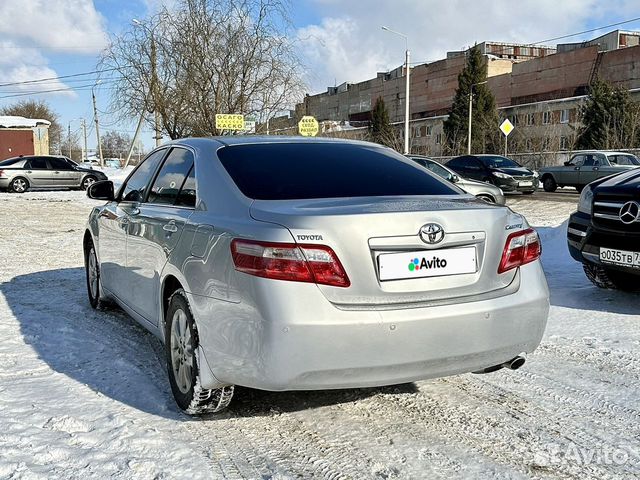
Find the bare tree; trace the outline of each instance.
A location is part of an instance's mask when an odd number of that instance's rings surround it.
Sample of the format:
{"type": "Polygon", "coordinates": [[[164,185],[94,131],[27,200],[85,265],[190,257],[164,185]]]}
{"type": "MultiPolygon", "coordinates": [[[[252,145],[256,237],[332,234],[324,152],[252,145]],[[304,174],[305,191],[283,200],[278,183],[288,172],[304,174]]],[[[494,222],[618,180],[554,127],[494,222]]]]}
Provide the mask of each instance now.
{"type": "Polygon", "coordinates": [[[113,102],[115,108],[124,117],[136,116],[145,111],[149,113],[158,112],[162,130],[172,138],[221,134],[215,127],[215,113],[237,113],[254,115],[262,123],[274,112],[288,108],[301,96],[303,89],[301,78],[302,66],[296,54],[294,45],[288,36],[290,24],[287,14],[289,4],[287,0],[180,0],[174,8],[165,7],[156,15],[114,39],[101,61],[103,68],[114,73],[115,91],[113,102]]]}

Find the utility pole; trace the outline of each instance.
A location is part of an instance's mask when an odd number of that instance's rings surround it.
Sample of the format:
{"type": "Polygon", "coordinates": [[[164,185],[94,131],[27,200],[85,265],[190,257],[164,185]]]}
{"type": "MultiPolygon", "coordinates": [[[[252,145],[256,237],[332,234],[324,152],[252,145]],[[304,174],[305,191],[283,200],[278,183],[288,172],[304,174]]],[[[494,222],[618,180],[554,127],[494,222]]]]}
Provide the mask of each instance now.
{"type": "Polygon", "coordinates": [[[81,118],[82,122],[83,138],[84,139],[83,146],[82,160],[88,160],[87,137],[86,122],[84,118],[81,118]]]}
{"type": "Polygon", "coordinates": [[[409,148],[410,133],[409,126],[410,106],[409,102],[410,88],[410,52],[407,45],[406,54],[406,59],[405,63],[406,67],[406,77],[405,100],[405,131],[404,154],[406,155],[410,153],[409,148]]]}
{"type": "Polygon", "coordinates": [[[129,164],[134,148],[138,139],[139,133],[145,116],[146,104],[143,109],[138,122],[136,128],[133,139],[126,158],[123,168],[126,168],[129,164]]]}
{"type": "Polygon", "coordinates": [[[404,138],[404,154],[409,154],[409,148],[410,134],[409,127],[410,105],[410,52],[408,48],[408,36],[400,32],[392,30],[385,26],[382,26],[382,29],[389,32],[403,37],[405,41],[405,73],[406,77],[405,94],[405,122],[404,129],[405,127],[404,138]]]}
{"type": "Polygon", "coordinates": [[[99,154],[100,161],[100,165],[104,168],[104,161],[101,143],[99,129],[99,122],[96,102],[95,91],[94,92],[95,84],[93,89],[92,87],[92,95],[94,114],[97,142],[97,146],[99,154]]]}
{"type": "Polygon", "coordinates": [[[69,122],[68,125],[68,157],[70,158],[72,157],[71,138],[71,122],[69,122]]]}

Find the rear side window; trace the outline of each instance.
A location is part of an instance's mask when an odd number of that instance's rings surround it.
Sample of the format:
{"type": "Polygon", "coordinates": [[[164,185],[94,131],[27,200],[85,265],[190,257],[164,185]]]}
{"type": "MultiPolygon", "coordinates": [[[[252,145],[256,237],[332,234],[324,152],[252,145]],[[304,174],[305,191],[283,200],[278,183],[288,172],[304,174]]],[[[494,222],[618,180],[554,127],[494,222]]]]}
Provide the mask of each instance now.
{"type": "Polygon", "coordinates": [[[0,167],[5,167],[13,165],[19,162],[24,160],[24,158],[18,158],[20,157],[16,158],[12,158],[1,161],[0,162],[0,167]]]}
{"type": "Polygon", "coordinates": [[[273,200],[378,196],[428,195],[455,195],[461,192],[416,165],[412,161],[386,149],[361,145],[332,143],[292,143],[288,144],[263,144],[227,146],[217,151],[222,164],[244,195],[252,199],[273,200]]]}
{"type": "Polygon", "coordinates": [[[166,153],[166,149],[161,149],[149,155],[128,178],[122,189],[121,197],[121,201],[141,202],[144,198],[147,187],[160,162],[166,153]]]}
{"type": "Polygon", "coordinates": [[[193,167],[194,161],[193,155],[189,150],[179,148],[172,149],[160,170],[149,193],[148,202],[153,203],[174,205],[193,167]]]}
{"type": "Polygon", "coordinates": [[[31,159],[25,164],[25,168],[29,169],[38,170],[43,170],[48,169],[48,167],[46,159],[41,157],[35,157],[31,159]]]}

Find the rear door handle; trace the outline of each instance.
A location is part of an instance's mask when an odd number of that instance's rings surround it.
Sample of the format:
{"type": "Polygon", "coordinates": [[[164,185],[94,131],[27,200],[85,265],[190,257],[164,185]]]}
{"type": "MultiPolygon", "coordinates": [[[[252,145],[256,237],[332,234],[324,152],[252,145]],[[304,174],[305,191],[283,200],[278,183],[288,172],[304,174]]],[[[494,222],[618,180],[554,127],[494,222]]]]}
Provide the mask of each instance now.
{"type": "Polygon", "coordinates": [[[165,231],[173,233],[177,232],[178,229],[175,223],[173,220],[169,222],[162,227],[165,231]]]}

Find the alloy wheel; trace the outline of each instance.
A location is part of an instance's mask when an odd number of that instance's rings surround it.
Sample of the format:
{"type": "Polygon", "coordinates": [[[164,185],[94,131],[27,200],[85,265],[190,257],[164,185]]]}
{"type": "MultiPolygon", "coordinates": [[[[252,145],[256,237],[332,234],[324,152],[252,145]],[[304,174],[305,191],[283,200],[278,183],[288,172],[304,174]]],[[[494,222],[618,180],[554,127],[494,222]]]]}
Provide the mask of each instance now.
{"type": "Polygon", "coordinates": [[[188,393],[192,384],[193,356],[193,345],[191,331],[188,325],[186,313],[181,309],[178,309],[174,312],[172,320],[170,344],[171,348],[171,359],[172,369],[175,381],[180,391],[184,394],[188,393]]]}

